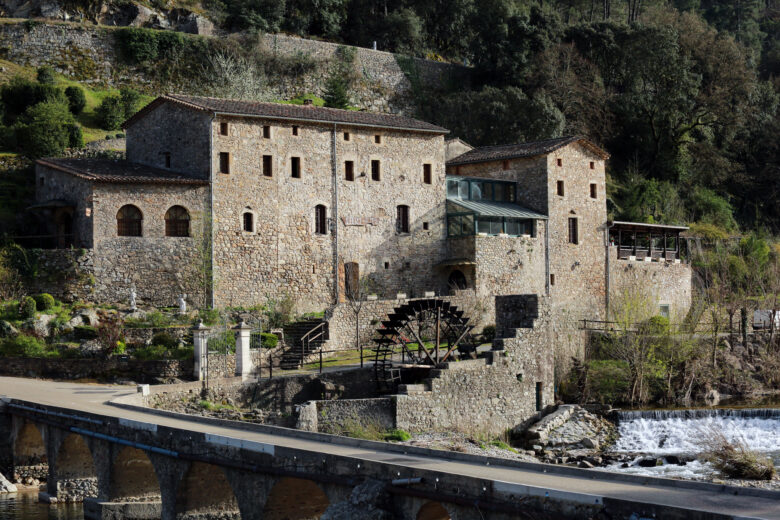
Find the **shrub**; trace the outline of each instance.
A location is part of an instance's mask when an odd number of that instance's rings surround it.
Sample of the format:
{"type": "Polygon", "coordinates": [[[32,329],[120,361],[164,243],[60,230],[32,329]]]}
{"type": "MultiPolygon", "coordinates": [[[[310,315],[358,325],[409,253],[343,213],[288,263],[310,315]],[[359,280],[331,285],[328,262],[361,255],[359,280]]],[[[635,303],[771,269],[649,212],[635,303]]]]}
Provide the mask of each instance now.
{"type": "Polygon", "coordinates": [[[641,331],[647,333],[647,334],[660,335],[669,333],[670,329],[670,322],[668,318],[658,315],[660,316],[654,316],[644,322],[640,326],[641,331]]]}
{"type": "Polygon", "coordinates": [[[27,109],[16,125],[16,136],[17,144],[27,156],[34,158],[60,155],[68,146],[81,144],[80,130],[76,131],[71,127],[76,124],[66,104],[59,101],[47,101],[32,106],[27,109]]]}
{"type": "Polygon", "coordinates": [[[109,130],[114,130],[119,129],[124,119],[124,110],[119,96],[115,95],[108,95],[100,104],[96,110],[96,115],[98,123],[102,128],[109,130]]]}
{"type": "Polygon", "coordinates": [[[411,435],[404,430],[400,429],[395,429],[389,431],[384,437],[386,441],[394,441],[403,442],[407,441],[411,439],[411,435]]]}
{"type": "Polygon", "coordinates": [[[630,370],[628,365],[625,361],[609,360],[597,360],[588,362],[588,383],[587,394],[596,398],[603,403],[613,403],[623,401],[629,389],[629,382],[631,378],[630,370]]]}
{"type": "Polygon", "coordinates": [[[483,341],[487,343],[491,343],[495,337],[496,331],[496,325],[486,325],[482,331],[483,341]]]}
{"type": "Polygon", "coordinates": [[[216,309],[200,309],[198,312],[199,319],[202,320],[205,325],[210,326],[214,325],[219,322],[220,318],[220,312],[216,309]]]}
{"type": "Polygon", "coordinates": [[[86,325],[82,325],[74,327],[74,333],[75,339],[80,340],[89,340],[97,338],[97,329],[94,327],[86,325]]]}
{"type": "Polygon", "coordinates": [[[712,427],[711,429],[699,431],[699,440],[703,448],[702,458],[710,463],[726,478],[754,480],[772,480],[777,474],[771,458],[763,457],[748,447],[744,440],[729,441],[721,430],[712,427]]]}
{"type": "Polygon", "coordinates": [[[109,319],[103,319],[98,327],[96,331],[97,337],[102,348],[105,356],[109,356],[117,351],[123,332],[123,328],[121,320],[117,317],[114,317],[109,319]]]}
{"type": "Polygon", "coordinates": [[[82,112],[86,105],[86,97],[83,90],[79,87],[75,86],[69,86],[64,90],[65,95],[68,100],[69,111],[76,116],[82,112]]]}
{"type": "Polygon", "coordinates": [[[155,311],[147,314],[146,319],[150,326],[156,328],[161,328],[168,327],[172,324],[172,320],[170,316],[166,315],[159,311],[155,311]]]}
{"type": "Polygon", "coordinates": [[[151,341],[152,345],[157,345],[165,347],[167,349],[175,349],[178,345],[178,341],[170,334],[166,332],[159,332],[154,335],[151,341]]]}
{"type": "Polygon", "coordinates": [[[164,359],[166,354],[168,351],[164,346],[158,345],[151,345],[138,348],[133,352],[133,357],[139,360],[159,360],[164,359]]]}
{"type": "Polygon", "coordinates": [[[37,308],[35,300],[32,297],[28,296],[23,298],[21,302],[19,312],[20,316],[24,319],[30,319],[35,317],[36,309],[37,308]]]}
{"type": "Polygon", "coordinates": [[[3,356],[10,357],[50,357],[57,354],[52,354],[47,348],[45,343],[41,340],[33,336],[25,335],[19,335],[13,338],[8,338],[0,342],[0,352],[3,356]]]}
{"type": "Polygon", "coordinates": [[[79,148],[83,147],[84,143],[82,129],[80,125],[74,123],[74,124],[67,125],[66,129],[68,134],[68,147],[73,148],[79,148]]]}
{"type": "Polygon", "coordinates": [[[12,123],[30,107],[48,101],[60,102],[67,104],[67,99],[61,90],[53,85],[41,84],[16,76],[7,83],[0,87],[0,99],[4,107],[5,112],[4,117],[7,123],[12,123]]]}
{"type": "Polygon", "coordinates": [[[36,309],[39,311],[44,311],[52,309],[55,305],[55,299],[50,294],[46,293],[38,294],[34,298],[36,305],[36,309]]]}
{"type": "Polygon", "coordinates": [[[267,333],[261,333],[261,343],[262,347],[267,349],[271,349],[276,347],[278,343],[278,338],[275,334],[267,333]]]}
{"type": "Polygon", "coordinates": [[[51,66],[45,65],[38,68],[36,76],[37,81],[42,84],[55,85],[55,74],[54,70],[51,66]]]}
{"type": "Polygon", "coordinates": [[[169,351],[170,356],[172,359],[181,360],[192,359],[194,356],[194,346],[186,346],[184,347],[177,348],[169,351]]]}
{"type": "Polygon", "coordinates": [[[158,55],[158,46],[157,39],[154,32],[148,29],[132,28],[128,28],[117,31],[118,42],[125,59],[131,63],[139,63],[156,59],[158,55]]]}

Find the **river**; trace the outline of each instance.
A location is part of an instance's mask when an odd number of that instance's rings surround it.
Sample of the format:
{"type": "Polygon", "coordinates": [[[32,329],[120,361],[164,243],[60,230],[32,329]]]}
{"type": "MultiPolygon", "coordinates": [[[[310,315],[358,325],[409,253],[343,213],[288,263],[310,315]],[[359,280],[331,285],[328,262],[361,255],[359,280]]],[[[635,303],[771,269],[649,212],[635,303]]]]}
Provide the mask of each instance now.
{"type": "Polygon", "coordinates": [[[37,503],[37,491],[24,491],[24,492],[8,494],[0,494],[0,519],[5,520],[83,520],[82,506],[78,504],[61,505],[53,506],[37,503]]]}

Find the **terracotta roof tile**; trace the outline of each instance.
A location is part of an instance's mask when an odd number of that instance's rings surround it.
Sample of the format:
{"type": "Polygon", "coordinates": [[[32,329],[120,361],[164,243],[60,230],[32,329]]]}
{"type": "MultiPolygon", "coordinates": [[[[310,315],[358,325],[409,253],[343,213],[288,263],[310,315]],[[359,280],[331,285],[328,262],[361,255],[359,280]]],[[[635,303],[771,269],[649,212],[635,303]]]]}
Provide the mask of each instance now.
{"type": "Polygon", "coordinates": [[[127,127],[163,102],[173,102],[190,109],[240,116],[274,119],[331,123],[378,128],[389,128],[410,131],[443,134],[450,132],[443,128],[426,122],[403,116],[391,114],[345,110],[321,107],[274,103],[169,94],[158,98],[125,122],[122,127],[127,127]]]}
{"type": "Polygon", "coordinates": [[[606,160],[610,156],[603,150],[588,140],[580,136],[568,136],[560,138],[538,141],[507,145],[478,147],[448,161],[447,165],[455,165],[477,163],[529,157],[544,155],[574,142],[580,142],[606,160]]]}
{"type": "Polygon", "coordinates": [[[38,159],[37,164],[65,172],[80,178],[96,182],[128,184],[207,185],[209,181],[192,177],[176,172],[129,162],[124,160],[97,159],[55,158],[38,159]]]}

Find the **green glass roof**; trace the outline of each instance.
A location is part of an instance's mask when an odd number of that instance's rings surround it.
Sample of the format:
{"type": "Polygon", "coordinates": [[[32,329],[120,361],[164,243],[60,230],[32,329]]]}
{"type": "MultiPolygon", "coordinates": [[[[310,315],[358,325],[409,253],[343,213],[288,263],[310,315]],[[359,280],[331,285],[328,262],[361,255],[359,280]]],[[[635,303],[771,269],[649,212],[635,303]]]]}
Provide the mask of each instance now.
{"type": "Polygon", "coordinates": [[[505,202],[481,201],[455,199],[447,198],[448,202],[454,206],[458,212],[462,207],[462,212],[467,213],[474,213],[480,216],[502,217],[524,219],[547,219],[548,217],[539,213],[529,210],[513,203],[505,202]]]}

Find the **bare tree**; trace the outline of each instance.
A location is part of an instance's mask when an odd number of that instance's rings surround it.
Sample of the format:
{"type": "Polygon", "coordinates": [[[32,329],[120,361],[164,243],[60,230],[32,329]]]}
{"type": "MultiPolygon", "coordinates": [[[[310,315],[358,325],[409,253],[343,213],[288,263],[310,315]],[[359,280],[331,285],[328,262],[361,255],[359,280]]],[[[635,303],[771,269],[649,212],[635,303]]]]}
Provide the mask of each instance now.
{"type": "Polygon", "coordinates": [[[375,283],[367,276],[360,276],[359,271],[359,264],[356,262],[345,262],[344,266],[345,280],[345,298],[347,303],[354,314],[355,330],[355,350],[361,350],[361,366],[362,364],[362,353],[360,337],[360,316],[368,295],[376,290],[375,283]]]}
{"type": "Polygon", "coordinates": [[[207,56],[205,62],[202,66],[202,75],[205,89],[208,94],[213,96],[234,99],[262,101],[266,98],[264,90],[265,78],[263,72],[251,61],[243,57],[224,51],[215,51],[207,56]]]}

